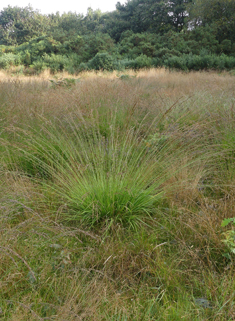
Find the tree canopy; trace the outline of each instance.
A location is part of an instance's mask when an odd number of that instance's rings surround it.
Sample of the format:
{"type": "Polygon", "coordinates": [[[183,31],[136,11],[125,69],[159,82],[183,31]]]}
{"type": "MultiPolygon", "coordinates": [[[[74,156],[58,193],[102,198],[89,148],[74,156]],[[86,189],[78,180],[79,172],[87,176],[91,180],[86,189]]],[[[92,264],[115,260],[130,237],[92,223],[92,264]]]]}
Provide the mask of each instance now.
{"type": "Polygon", "coordinates": [[[125,67],[137,65],[132,61],[138,58],[143,60],[152,59],[152,65],[166,64],[173,59],[185,59],[186,55],[227,55],[231,57],[235,57],[235,0],[129,0],[124,4],[117,2],[115,11],[103,13],[99,10],[88,9],[86,15],[70,12],[60,15],[60,13],[45,15],[29,6],[23,8],[9,6],[0,11],[0,64],[8,66],[18,64],[39,69],[45,67],[54,59],[61,68],[65,68],[69,64],[68,60],[72,61],[69,68],[71,72],[85,68],[89,68],[89,63],[96,55],[106,53],[95,60],[106,59],[106,61],[116,61],[116,67],[121,65],[125,67]],[[112,59],[107,58],[108,53],[112,59]]]}

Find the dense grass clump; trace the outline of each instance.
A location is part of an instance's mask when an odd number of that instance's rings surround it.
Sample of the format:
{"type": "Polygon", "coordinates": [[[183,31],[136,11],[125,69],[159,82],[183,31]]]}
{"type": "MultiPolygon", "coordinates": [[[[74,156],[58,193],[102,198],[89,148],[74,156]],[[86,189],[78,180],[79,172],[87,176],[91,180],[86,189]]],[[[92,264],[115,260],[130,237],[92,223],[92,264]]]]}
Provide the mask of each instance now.
{"type": "Polygon", "coordinates": [[[233,320],[235,315],[234,303],[234,194],[235,171],[234,162],[234,76],[229,74],[201,73],[175,73],[162,70],[140,71],[136,73],[82,73],[79,81],[72,81],[69,87],[48,80],[49,74],[44,73],[40,78],[24,78],[14,79],[1,75],[0,90],[0,250],[1,273],[0,316],[5,320],[153,320],[233,320]]]}
{"type": "Polygon", "coordinates": [[[181,144],[180,139],[170,135],[150,135],[152,128],[157,126],[161,116],[155,117],[147,130],[145,121],[149,121],[147,112],[141,123],[136,123],[131,126],[129,118],[134,110],[130,110],[121,121],[119,113],[124,113],[117,108],[110,111],[104,124],[99,122],[103,112],[103,107],[101,110],[91,114],[89,119],[84,119],[79,112],[64,115],[53,122],[47,119],[42,119],[42,124],[35,129],[31,127],[25,130],[15,128],[19,143],[16,144],[12,161],[14,165],[21,173],[43,182],[44,187],[49,190],[53,190],[60,199],[68,205],[69,211],[65,215],[68,220],[76,220],[89,226],[101,223],[109,224],[114,222],[135,228],[152,216],[163,199],[163,183],[183,166],[188,164],[179,165],[177,169],[172,169],[173,164],[181,162],[181,154],[186,150],[187,144],[181,144]]]}

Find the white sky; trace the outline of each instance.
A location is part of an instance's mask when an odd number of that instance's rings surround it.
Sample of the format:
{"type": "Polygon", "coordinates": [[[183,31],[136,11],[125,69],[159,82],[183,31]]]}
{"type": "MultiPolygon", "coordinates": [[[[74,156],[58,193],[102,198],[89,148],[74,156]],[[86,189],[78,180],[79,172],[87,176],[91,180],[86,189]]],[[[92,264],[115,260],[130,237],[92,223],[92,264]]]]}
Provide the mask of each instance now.
{"type": "Polygon", "coordinates": [[[0,0],[0,11],[9,5],[12,7],[16,6],[21,7],[25,7],[29,4],[35,9],[39,9],[42,14],[57,13],[55,12],[59,11],[61,15],[64,12],[69,12],[69,11],[73,12],[86,14],[88,6],[94,10],[99,9],[103,12],[111,11],[115,10],[115,6],[118,1],[122,4],[126,3],[128,0],[82,0],[84,1],[78,0],[0,0]]]}

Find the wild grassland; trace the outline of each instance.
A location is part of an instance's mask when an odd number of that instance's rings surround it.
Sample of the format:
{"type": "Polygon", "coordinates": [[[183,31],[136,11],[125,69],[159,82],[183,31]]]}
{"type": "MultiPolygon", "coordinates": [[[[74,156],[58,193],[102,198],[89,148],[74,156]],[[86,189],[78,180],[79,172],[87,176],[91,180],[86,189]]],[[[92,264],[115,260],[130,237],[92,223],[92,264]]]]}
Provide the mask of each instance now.
{"type": "Polygon", "coordinates": [[[226,73],[180,73],[168,72],[162,69],[129,73],[125,75],[114,73],[83,73],[72,86],[53,86],[49,80],[53,78],[46,72],[41,77],[29,78],[12,77],[0,74],[0,224],[1,228],[0,241],[0,317],[4,320],[110,320],[114,321],[135,320],[235,320],[234,296],[235,292],[234,265],[235,260],[231,248],[222,241],[225,237],[223,233],[232,227],[221,227],[222,219],[235,217],[235,164],[234,160],[235,140],[235,77],[226,73]]]}

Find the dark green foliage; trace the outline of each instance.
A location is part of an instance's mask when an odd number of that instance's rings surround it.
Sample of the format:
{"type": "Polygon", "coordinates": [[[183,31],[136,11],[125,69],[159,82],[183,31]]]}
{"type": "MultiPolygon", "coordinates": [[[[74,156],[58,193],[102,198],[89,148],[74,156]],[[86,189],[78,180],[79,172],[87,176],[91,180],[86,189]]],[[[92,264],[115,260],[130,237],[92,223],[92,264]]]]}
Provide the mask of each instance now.
{"type": "Polygon", "coordinates": [[[235,40],[235,1],[231,0],[207,0],[205,1],[197,0],[192,7],[190,12],[193,19],[196,24],[200,21],[200,25],[204,26],[208,25],[213,26],[215,31],[217,40],[221,43],[225,38],[234,42],[235,40]]]}
{"type": "Polygon", "coordinates": [[[163,59],[174,56],[181,56],[181,54],[178,50],[165,48],[161,48],[160,50],[156,52],[156,57],[163,59]]]}
{"type": "Polygon", "coordinates": [[[44,55],[43,58],[43,60],[48,67],[50,66],[50,68],[53,72],[57,71],[61,71],[64,70],[65,66],[69,64],[69,61],[67,57],[65,56],[58,55],[54,55],[48,56],[50,55],[44,55]]]}
{"type": "Polygon", "coordinates": [[[142,54],[142,55],[139,56],[134,60],[129,61],[129,63],[127,63],[127,67],[133,69],[150,68],[152,65],[152,59],[148,57],[147,56],[142,54]]]}
{"type": "Polygon", "coordinates": [[[81,63],[78,68],[78,70],[79,72],[86,71],[90,70],[90,68],[87,63],[81,63]]]}
{"type": "Polygon", "coordinates": [[[37,60],[41,57],[46,54],[54,54],[59,52],[60,50],[61,44],[52,38],[45,36],[41,36],[36,38],[35,38],[21,45],[16,48],[16,52],[19,52],[22,56],[26,65],[28,65],[29,57],[30,57],[31,62],[37,60]]]}
{"type": "Polygon", "coordinates": [[[153,57],[155,54],[158,47],[158,44],[161,38],[157,35],[152,34],[148,33],[134,33],[130,31],[127,31],[122,34],[119,45],[119,51],[121,55],[127,58],[132,59],[136,58],[140,55],[143,54],[149,57],[153,57]]]}
{"type": "Polygon", "coordinates": [[[118,12],[120,16],[120,20],[128,21],[128,29],[134,32],[150,31],[154,33],[163,33],[171,29],[173,29],[177,31],[181,31],[185,24],[185,19],[187,16],[186,6],[189,1],[178,0],[168,1],[156,0],[132,0],[123,5],[122,6],[119,2],[116,7],[118,12]]]}
{"type": "Polygon", "coordinates": [[[206,54],[208,55],[194,55],[188,54],[190,55],[184,55],[180,57],[175,56],[171,57],[170,57],[163,62],[166,67],[179,69],[186,70],[211,70],[209,69],[221,70],[228,69],[226,70],[234,69],[235,67],[235,57],[229,57],[225,55],[224,54],[220,56],[212,55],[206,54]]]}
{"type": "Polygon", "coordinates": [[[94,57],[97,53],[101,52],[105,52],[112,53],[115,51],[114,42],[108,34],[96,33],[95,34],[91,33],[93,34],[84,35],[83,38],[84,42],[84,46],[82,48],[82,53],[83,61],[86,62],[94,57]]]}
{"type": "Polygon", "coordinates": [[[3,9],[0,13],[0,44],[9,45],[18,45],[23,43],[27,41],[48,31],[48,24],[49,20],[48,17],[41,14],[37,11],[33,9],[29,4],[28,6],[24,8],[7,6],[9,7],[3,9]]]}
{"type": "Polygon", "coordinates": [[[89,64],[90,69],[99,70],[106,70],[110,71],[114,69],[114,60],[112,56],[105,52],[103,53],[97,53],[95,57],[89,61],[88,66],[89,64]]]}
{"type": "Polygon", "coordinates": [[[186,70],[217,69],[221,70],[234,68],[232,59],[235,55],[235,13],[234,1],[228,0],[198,0],[194,1],[186,0],[130,0],[121,5],[118,1],[115,12],[103,13],[99,10],[88,9],[86,16],[77,13],[51,14],[46,16],[41,14],[30,6],[24,8],[7,6],[0,13],[0,69],[21,64],[25,66],[27,70],[34,69],[37,73],[48,67],[54,72],[65,70],[72,74],[85,70],[93,69],[114,70],[148,68],[152,66],[163,66],[186,70]]]}

